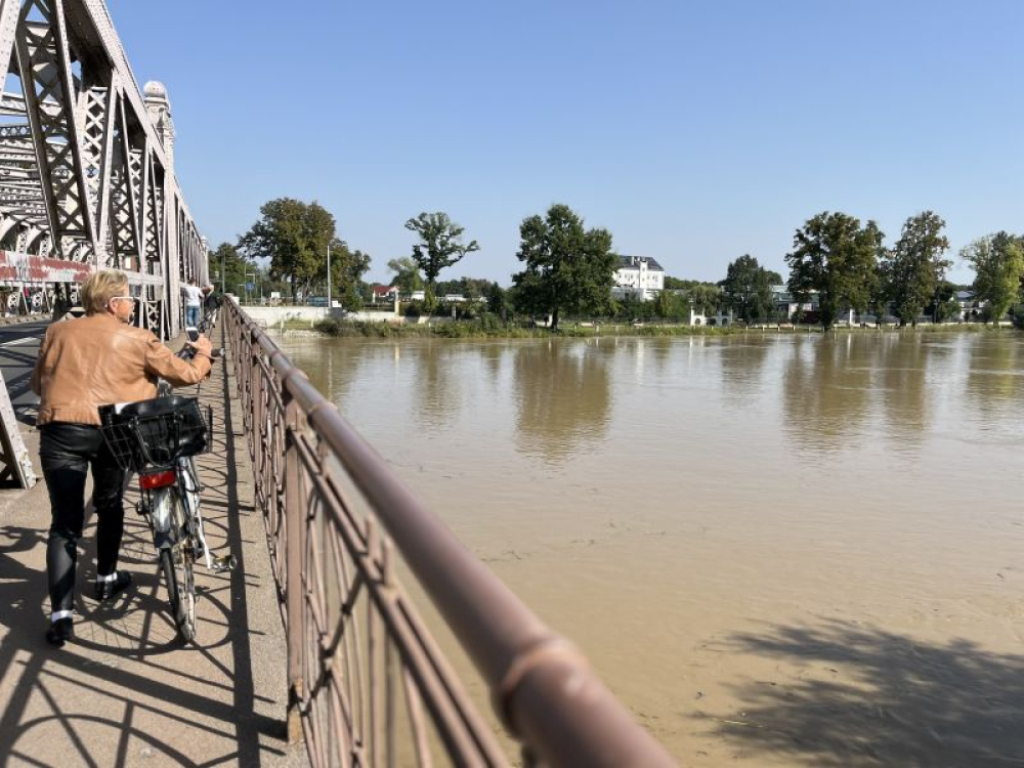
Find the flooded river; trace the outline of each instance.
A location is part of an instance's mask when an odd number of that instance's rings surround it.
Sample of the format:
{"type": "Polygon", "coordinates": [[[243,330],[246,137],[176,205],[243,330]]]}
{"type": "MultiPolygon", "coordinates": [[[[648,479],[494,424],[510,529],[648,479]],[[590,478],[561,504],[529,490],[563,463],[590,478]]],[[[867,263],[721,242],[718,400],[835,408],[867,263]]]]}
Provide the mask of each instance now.
{"type": "Polygon", "coordinates": [[[965,766],[1024,764],[1024,333],[887,333],[675,339],[361,342],[288,337],[278,340],[295,362],[475,553],[551,626],[578,642],[604,680],[684,765],[965,766]]]}

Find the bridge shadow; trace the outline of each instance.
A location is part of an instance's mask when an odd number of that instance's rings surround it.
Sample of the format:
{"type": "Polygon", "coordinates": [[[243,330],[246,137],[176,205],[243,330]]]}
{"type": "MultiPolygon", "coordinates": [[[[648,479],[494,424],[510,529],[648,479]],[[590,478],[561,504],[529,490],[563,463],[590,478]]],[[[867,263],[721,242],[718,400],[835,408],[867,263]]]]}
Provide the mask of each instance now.
{"type": "MultiPolygon", "coordinates": [[[[58,743],[65,752],[61,765],[129,765],[151,757],[150,764],[199,765],[232,764],[251,766],[291,761],[284,744],[284,695],[277,700],[256,694],[252,639],[261,635],[250,628],[249,595],[255,590],[273,590],[272,584],[246,572],[243,518],[256,512],[239,498],[238,454],[225,360],[221,377],[204,386],[202,400],[215,403],[222,419],[213,451],[197,462],[206,487],[203,494],[209,544],[234,554],[239,566],[229,573],[211,574],[197,566],[199,602],[199,645],[181,646],[170,616],[148,525],[132,511],[134,493],[126,498],[126,526],[121,562],[136,577],[130,591],[111,606],[90,599],[95,572],[94,530],[87,530],[80,560],[75,643],[57,651],[43,640],[45,589],[41,552],[45,547],[45,530],[24,525],[0,527],[0,621],[0,699],[5,699],[0,721],[0,764],[52,764],[42,757],[53,752],[39,746],[58,743]]],[[[282,695],[284,687],[284,661],[273,658],[261,660],[280,669],[282,695]]]]}
{"type": "Polygon", "coordinates": [[[832,620],[815,627],[779,627],[763,634],[737,634],[727,644],[729,650],[775,659],[800,669],[795,680],[760,680],[733,686],[739,713],[720,718],[704,714],[699,716],[717,723],[716,734],[754,754],[769,753],[789,763],[833,768],[890,765],[939,768],[1003,766],[1024,763],[1024,655],[994,653],[962,638],[935,644],[848,622],[832,620]]]}

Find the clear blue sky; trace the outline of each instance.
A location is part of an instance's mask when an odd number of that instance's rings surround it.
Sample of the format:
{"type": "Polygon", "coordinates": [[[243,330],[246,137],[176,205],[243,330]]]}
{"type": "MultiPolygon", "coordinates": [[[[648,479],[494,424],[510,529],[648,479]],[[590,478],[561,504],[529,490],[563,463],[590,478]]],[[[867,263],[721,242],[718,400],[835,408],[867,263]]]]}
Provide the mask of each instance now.
{"type": "MultiPolygon", "coordinates": [[[[1024,231],[1024,66],[1021,62],[1024,1],[904,1],[576,0],[343,2],[312,0],[230,2],[107,0],[139,82],[157,78],[168,85],[178,135],[177,169],[190,209],[212,244],[233,239],[256,221],[260,204],[279,195],[319,201],[335,215],[343,240],[373,256],[370,279],[386,279],[388,259],[408,255],[413,238],[402,223],[421,211],[446,210],[482,247],[442,277],[468,274],[507,283],[517,268],[518,227],[522,219],[564,201],[593,225],[610,229],[617,252],[656,257],[672,276],[721,280],[729,261],[746,252],[780,272],[795,229],[822,209],[878,220],[891,245],[906,217],[930,208],[945,218],[954,254],[967,242],[995,230],[1024,231]]],[[[953,278],[973,278],[958,262],[953,278]]]]}

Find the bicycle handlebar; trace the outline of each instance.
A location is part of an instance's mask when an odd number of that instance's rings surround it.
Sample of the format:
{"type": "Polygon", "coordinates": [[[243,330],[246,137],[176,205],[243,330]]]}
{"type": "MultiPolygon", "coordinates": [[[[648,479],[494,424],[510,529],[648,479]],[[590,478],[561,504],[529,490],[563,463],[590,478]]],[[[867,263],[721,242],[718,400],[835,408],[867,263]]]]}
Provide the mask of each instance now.
{"type": "MultiPolygon", "coordinates": [[[[205,312],[203,317],[196,328],[200,335],[206,334],[210,329],[213,322],[214,316],[217,310],[213,310],[205,312]]],[[[192,347],[186,345],[180,351],[176,353],[176,356],[184,360],[190,360],[194,357],[196,350],[192,347]]],[[[217,359],[222,356],[224,350],[221,348],[214,348],[210,352],[211,359],[217,359]]]]}

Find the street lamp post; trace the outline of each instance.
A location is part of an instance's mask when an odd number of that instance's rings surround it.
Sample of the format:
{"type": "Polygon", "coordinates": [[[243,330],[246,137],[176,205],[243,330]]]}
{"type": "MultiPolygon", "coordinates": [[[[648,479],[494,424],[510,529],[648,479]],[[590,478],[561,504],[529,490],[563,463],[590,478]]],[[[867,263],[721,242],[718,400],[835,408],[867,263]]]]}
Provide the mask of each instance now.
{"type": "Polygon", "coordinates": [[[327,249],[327,302],[328,314],[329,316],[332,304],[331,300],[332,292],[331,257],[331,251],[330,244],[328,244],[327,249]]]}

